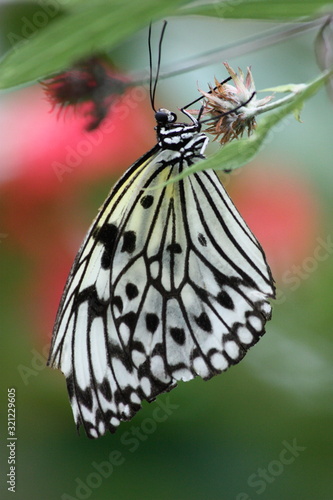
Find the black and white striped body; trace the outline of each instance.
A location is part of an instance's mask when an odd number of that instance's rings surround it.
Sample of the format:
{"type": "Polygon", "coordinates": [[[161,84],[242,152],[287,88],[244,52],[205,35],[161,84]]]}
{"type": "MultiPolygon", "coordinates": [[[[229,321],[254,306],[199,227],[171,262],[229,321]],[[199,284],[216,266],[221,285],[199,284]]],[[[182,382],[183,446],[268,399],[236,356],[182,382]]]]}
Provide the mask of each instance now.
{"type": "Polygon", "coordinates": [[[175,157],[178,158],[183,156],[190,158],[204,158],[203,154],[208,142],[208,138],[204,133],[200,133],[201,126],[196,120],[191,124],[180,123],[178,124],[172,123],[176,116],[176,115],[165,109],[161,109],[156,114],[157,120],[156,133],[157,131],[158,145],[164,150],[175,151],[175,157]],[[163,119],[160,117],[166,117],[163,119]]]}
{"type": "Polygon", "coordinates": [[[202,158],[209,138],[200,131],[200,126],[194,119],[192,124],[174,124],[174,115],[166,110],[156,112],[158,144],[129,168],[113,189],[94,222],[78,254],[67,282],[56,320],[49,360],[50,365],[61,369],[66,377],[75,420],[78,426],[83,425],[89,437],[97,437],[109,430],[113,433],[121,421],[130,420],[140,408],[142,400],[152,401],[157,395],[174,387],[179,379],[186,381],[198,375],[206,380],[240,361],[249,349],[263,335],[265,322],[270,319],[271,309],[268,299],[274,296],[273,280],[260,245],[239,214],[213,171],[202,171],[165,186],[164,182],[179,174],[185,168],[202,158]]]}

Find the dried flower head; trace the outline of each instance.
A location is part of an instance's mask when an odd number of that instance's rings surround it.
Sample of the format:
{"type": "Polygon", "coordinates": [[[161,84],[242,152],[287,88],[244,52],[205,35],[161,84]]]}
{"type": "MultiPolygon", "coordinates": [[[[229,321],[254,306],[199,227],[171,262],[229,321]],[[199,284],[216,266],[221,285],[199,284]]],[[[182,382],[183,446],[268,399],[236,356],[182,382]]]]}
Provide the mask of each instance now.
{"type": "Polygon", "coordinates": [[[224,65],[232,79],[234,85],[226,83],[220,83],[215,77],[215,87],[210,86],[210,92],[200,91],[205,98],[203,115],[211,115],[212,122],[207,129],[208,132],[215,136],[214,140],[218,140],[223,144],[242,136],[246,129],[249,134],[256,128],[256,122],[255,118],[256,110],[270,101],[274,96],[268,96],[260,100],[256,99],[254,82],[250,68],[248,67],[245,79],[242,71],[239,67],[239,75],[225,61],[224,65]]]}
{"type": "Polygon", "coordinates": [[[61,109],[72,106],[74,108],[85,102],[90,104],[90,114],[93,118],[87,126],[87,130],[92,130],[98,127],[101,122],[106,116],[112,104],[114,103],[117,96],[123,93],[129,83],[124,76],[118,73],[105,62],[102,57],[92,57],[89,59],[78,63],[68,70],[55,76],[48,80],[42,82],[44,89],[49,100],[53,106],[59,105],[61,109]]]}

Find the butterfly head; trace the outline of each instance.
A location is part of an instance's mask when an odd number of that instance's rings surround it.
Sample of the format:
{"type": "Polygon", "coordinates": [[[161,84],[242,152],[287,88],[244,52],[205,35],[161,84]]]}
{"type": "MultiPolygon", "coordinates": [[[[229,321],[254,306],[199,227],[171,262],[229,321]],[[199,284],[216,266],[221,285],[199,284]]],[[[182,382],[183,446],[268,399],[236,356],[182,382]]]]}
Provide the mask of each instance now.
{"type": "Polygon", "coordinates": [[[164,108],[161,108],[156,111],[155,115],[155,119],[157,123],[157,126],[163,127],[167,127],[169,123],[170,124],[174,123],[177,119],[177,115],[174,113],[164,108]]]}

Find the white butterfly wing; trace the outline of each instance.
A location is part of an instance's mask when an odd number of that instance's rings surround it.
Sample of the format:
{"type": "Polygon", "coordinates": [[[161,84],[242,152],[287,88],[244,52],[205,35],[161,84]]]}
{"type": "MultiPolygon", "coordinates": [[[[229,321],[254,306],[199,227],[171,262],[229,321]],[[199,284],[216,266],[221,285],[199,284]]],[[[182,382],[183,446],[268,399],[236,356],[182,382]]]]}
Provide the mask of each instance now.
{"type": "Polygon", "coordinates": [[[197,375],[207,379],[240,361],[248,349],[263,335],[265,322],[270,319],[271,307],[267,299],[274,296],[273,280],[261,247],[239,214],[213,171],[199,172],[160,189],[152,190],[143,189],[159,186],[166,180],[180,172],[182,164],[175,151],[162,151],[156,147],[131,167],[115,187],[93,224],[73,266],[58,313],[49,360],[50,365],[61,369],[66,377],[75,420],[78,426],[82,424],[90,437],[97,437],[107,430],[113,432],[122,420],[129,420],[140,409],[142,400],[152,401],[158,394],[175,386],[178,380],[189,380],[197,375]]]}

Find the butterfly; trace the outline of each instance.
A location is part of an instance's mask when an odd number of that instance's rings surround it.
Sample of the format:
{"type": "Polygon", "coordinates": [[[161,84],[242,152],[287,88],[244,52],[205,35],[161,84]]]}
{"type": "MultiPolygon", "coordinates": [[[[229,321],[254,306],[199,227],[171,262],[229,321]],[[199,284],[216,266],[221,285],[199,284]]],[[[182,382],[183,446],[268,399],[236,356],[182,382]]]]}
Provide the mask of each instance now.
{"type": "Polygon", "coordinates": [[[48,365],[61,370],[66,377],[68,391],[77,427],[83,426],[89,438],[97,438],[108,430],[113,433],[121,422],[130,420],[140,408],[143,400],[152,401],[162,392],[171,390],[180,380],[188,381],[198,375],[206,380],[239,362],[264,333],[265,323],[271,316],[270,300],[275,294],[273,279],[262,248],[236,209],[214,171],[199,171],[176,182],[165,184],[194,163],[202,160],[209,138],[201,129],[201,122],[183,109],[192,123],[178,123],[174,113],[162,108],[155,112],[157,144],[130,167],[117,182],[93,223],[78,253],[67,281],[55,323],[48,365]]]}

